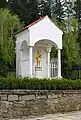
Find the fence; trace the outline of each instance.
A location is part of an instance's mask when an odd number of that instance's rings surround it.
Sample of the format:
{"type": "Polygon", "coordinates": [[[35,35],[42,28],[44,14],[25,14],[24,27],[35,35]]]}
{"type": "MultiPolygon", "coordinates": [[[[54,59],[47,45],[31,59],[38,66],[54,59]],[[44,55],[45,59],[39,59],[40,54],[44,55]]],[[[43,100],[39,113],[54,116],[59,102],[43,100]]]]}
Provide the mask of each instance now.
{"type": "Polygon", "coordinates": [[[58,75],[58,62],[57,61],[50,64],[50,76],[53,77],[57,77],[58,75]]]}

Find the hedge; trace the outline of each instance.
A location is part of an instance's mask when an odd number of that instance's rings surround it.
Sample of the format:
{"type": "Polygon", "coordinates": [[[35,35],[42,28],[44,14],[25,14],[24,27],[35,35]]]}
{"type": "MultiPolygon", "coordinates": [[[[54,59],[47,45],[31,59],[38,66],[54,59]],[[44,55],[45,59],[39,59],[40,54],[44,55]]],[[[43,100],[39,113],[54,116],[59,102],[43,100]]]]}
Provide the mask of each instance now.
{"type": "Polygon", "coordinates": [[[9,78],[0,78],[0,89],[26,89],[30,90],[28,89],[33,90],[71,90],[75,89],[77,90],[81,89],[81,80],[73,80],[64,78],[60,79],[44,79],[30,78],[23,78],[25,79],[16,78],[12,77],[14,78],[9,77],[11,78],[7,77],[9,78]]]}

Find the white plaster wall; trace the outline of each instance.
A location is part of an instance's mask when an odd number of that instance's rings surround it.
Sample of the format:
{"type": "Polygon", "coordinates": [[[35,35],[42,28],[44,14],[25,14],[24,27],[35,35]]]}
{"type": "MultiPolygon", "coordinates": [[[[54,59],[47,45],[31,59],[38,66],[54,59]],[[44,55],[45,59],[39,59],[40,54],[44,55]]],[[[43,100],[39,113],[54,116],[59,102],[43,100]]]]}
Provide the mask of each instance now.
{"type": "Polygon", "coordinates": [[[28,70],[29,58],[29,51],[27,43],[24,41],[22,45],[22,54],[21,58],[22,58],[21,62],[22,66],[22,76],[24,77],[28,77],[28,70]]]}
{"type": "MultiPolygon", "coordinates": [[[[47,76],[47,53],[45,49],[46,48],[41,47],[37,46],[39,47],[34,47],[33,50],[33,70],[32,68],[33,73],[33,77],[35,77],[46,78],[47,76]],[[36,54],[38,50],[40,51],[41,55],[41,61],[42,71],[39,71],[37,74],[35,70],[36,62],[36,54]]],[[[26,49],[22,51],[17,51],[17,54],[16,59],[17,57],[16,64],[16,74],[19,78],[19,76],[25,77],[28,77],[29,75],[28,76],[29,72],[28,74],[29,68],[29,59],[28,48],[24,48],[26,49]]]]}
{"type": "Polygon", "coordinates": [[[30,33],[28,29],[25,30],[21,32],[14,36],[16,36],[16,41],[18,44],[21,43],[21,45],[23,41],[26,40],[28,45],[31,43],[29,43],[30,41],[30,33]]]}
{"type": "Polygon", "coordinates": [[[16,75],[17,77],[21,76],[21,53],[20,48],[21,44],[16,41],[16,75]]]}
{"type": "Polygon", "coordinates": [[[24,77],[24,76],[27,77],[28,76],[28,70],[27,69],[28,69],[28,48],[26,48],[26,46],[22,48],[27,49],[22,51],[21,45],[22,46],[23,41],[26,41],[28,45],[29,44],[29,31],[27,30],[20,33],[19,33],[16,35],[16,75],[18,78],[20,76],[24,77]],[[23,56],[23,55],[25,55],[23,56]],[[24,54],[23,54],[24,53],[24,54]]]}
{"type": "Polygon", "coordinates": [[[30,44],[33,45],[38,41],[43,39],[47,39],[53,41],[55,44],[56,42],[56,46],[57,45],[59,49],[62,49],[62,32],[56,25],[55,26],[47,16],[46,18],[45,18],[36,24],[32,26],[29,28],[30,32],[30,44]]]}

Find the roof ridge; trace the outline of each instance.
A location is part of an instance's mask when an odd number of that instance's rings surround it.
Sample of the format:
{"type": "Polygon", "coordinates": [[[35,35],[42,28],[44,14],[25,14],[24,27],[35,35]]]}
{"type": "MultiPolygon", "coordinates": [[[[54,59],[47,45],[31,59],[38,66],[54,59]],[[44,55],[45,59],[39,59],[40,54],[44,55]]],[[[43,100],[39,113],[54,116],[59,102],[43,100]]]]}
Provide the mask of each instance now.
{"type": "Polygon", "coordinates": [[[16,34],[21,32],[25,30],[34,25],[45,18],[47,15],[42,17],[41,17],[33,22],[26,26],[22,29],[20,31],[16,32],[16,34]]]}
{"type": "Polygon", "coordinates": [[[26,29],[32,26],[45,18],[47,16],[42,16],[44,17],[41,17],[28,25],[25,27],[23,28],[26,29]]]}

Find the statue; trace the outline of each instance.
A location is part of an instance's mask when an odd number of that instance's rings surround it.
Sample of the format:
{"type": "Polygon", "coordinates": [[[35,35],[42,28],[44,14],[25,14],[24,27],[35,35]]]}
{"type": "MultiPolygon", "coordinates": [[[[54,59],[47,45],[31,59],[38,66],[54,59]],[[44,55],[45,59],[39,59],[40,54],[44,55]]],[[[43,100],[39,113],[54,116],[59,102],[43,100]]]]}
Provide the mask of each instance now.
{"type": "Polygon", "coordinates": [[[38,51],[37,50],[36,58],[37,66],[40,66],[41,56],[40,52],[38,51]]]}

